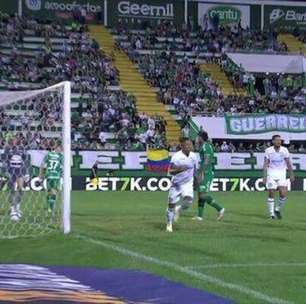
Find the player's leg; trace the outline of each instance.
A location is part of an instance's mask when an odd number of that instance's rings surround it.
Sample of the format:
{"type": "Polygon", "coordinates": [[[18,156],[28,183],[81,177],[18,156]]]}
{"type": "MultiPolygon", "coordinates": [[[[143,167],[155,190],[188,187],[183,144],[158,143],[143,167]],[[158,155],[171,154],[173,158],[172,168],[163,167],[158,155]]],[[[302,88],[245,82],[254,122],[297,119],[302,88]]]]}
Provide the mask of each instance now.
{"type": "Polygon", "coordinates": [[[209,194],[208,193],[210,189],[210,186],[213,180],[213,175],[206,174],[203,181],[199,186],[199,193],[198,198],[199,196],[198,203],[198,216],[194,218],[202,221],[204,210],[205,204],[207,204],[216,209],[218,213],[218,218],[216,219],[221,220],[224,216],[225,209],[217,203],[215,199],[209,194]]]}
{"type": "Polygon", "coordinates": [[[55,204],[57,196],[58,186],[58,180],[56,179],[47,179],[47,202],[48,212],[52,212],[54,209],[55,204]]]}
{"type": "Polygon", "coordinates": [[[268,177],[266,186],[268,193],[267,204],[269,217],[272,219],[275,219],[275,206],[274,193],[277,188],[277,186],[276,182],[272,179],[268,177]]]}
{"type": "Polygon", "coordinates": [[[17,181],[16,198],[16,209],[19,217],[23,216],[22,215],[22,213],[20,207],[21,202],[23,193],[23,189],[25,182],[24,177],[18,177],[16,183],[17,181]]]}
{"type": "Polygon", "coordinates": [[[275,214],[278,219],[282,219],[281,210],[285,203],[287,199],[287,197],[288,189],[286,185],[279,185],[279,198],[278,202],[275,206],[275,214]]]}
{"type": "Polygon", "coordinates": [[[186,183],[181,186],[181,192],[182,204],[175,207],[175,212],[174,221],[177,221],[181,212],[188,209],[191,205],[193,201],[193,181],[186,183]]]}
{"type": "Polygon", "coordinates": [[[168,203],[168,207],[166,211],[166,220],[167,222],[166,231],[170,232],[174,231],[172,227],[175,215],[175,211],[176,203],[179,201],[180,197],[181,191],[180,187],[177,187],[172,185],[170,189],[169,188],[168,203]]]}
{"type": "Polygon", "coordinates": [[[9,200],[11,204],[10,211],[10,215],[12,220],[19,220],[22,215],[20,210],[20,206],[22,194],[23,182],[23,178],[19,176],[18,176],[16,172],[11,172],[9,178],[8,184],[9,194],[9,200]]]}

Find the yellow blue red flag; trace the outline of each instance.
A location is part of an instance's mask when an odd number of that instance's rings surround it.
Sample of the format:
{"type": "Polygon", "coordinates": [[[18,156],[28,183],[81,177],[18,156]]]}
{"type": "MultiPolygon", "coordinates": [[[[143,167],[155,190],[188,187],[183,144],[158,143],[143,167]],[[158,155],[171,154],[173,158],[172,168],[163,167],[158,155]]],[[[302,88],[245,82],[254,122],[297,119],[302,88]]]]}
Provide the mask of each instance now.
{"type": "Polygon", "coordinates": [[[167,172],[170,164],[169,153],[167,150],[163,149],[157,149],[159,150],[152,149],[148,149],[147,152],[147,163],[146,165],[147,171],[156,172],[167,172]]]}

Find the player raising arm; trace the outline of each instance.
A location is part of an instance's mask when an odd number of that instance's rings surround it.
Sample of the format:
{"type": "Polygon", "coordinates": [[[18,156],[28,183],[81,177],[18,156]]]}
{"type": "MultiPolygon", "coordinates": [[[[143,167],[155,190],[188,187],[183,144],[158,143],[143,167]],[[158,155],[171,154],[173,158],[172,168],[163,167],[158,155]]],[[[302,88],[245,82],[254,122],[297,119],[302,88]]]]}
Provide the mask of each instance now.
{"type": "Polygon", "coordinates": [[[191,204],[193,200],[193,191],[194,173],[197,166],[197,159],[196,154],[192,152],[193,146],[191,141],[185,137],[180,140],[181,150],[177,152],[173,155],[171,159],[169,172],[172,176],[168,199],[168,207],[166,212],[167,216],[167,225],[166,229],[169,233],[173,231],[173,221],[178,219],[179,213],[183,210],[187,209],[191,204]],[[181,198],[183,203],[180,205],[176,205],[181,198]]]}
{"type": "Polygon", "coordinates": [[[272,138],[272,142],[273,146],[270,147],[265,150],[265,154],[263,170],[263,181],[265,184],[268,191],[268,197],[267,202],[269,215],[272,220],[276,217],[281,220],[281,215],[280,211],[285,203],[287,196],[288,189],[288,185],[286,177],[286,173],[287,169],[289,170],[290,180],[292,182],[294,182],[294,177],[293,170],[288,149],[282,146],[282,140],[280,135],[274,135],[272,138]],[[279,192],[279,198],[278,203],[275,207],[274,194],[277,189],[279,192]]]}
{"type": "Polygon", "coordinates": [[[61,147],[59,143],[52,141],[50,145],[51,147],[50,151],[45,155],[43,162],[40,168],[40,178],[42,181],[45,176],[47,183],[47,202],[48,212],[52,212],[54,210],[55,204],[57,198],[57,194],[60,189],[60,181],[62,176],[63,160],[63,155],[61,152],[61,147]]]}
{"type": "Polygon", "coordinates": [[[203,218],[205,204],[207,204],[214,208],[218,211],[218,215],[217,219],[220,220],[222,219],[224,215],[225,209],[218,204],[208,192],[210,191],[210,186],[213,180],[214,176],[214,167],[213,163],[214,157],[214,151],[212,145],[209,141],[207,132],[203,131],[198,135],[198,142],[200,146],[200,167],[198,171],[198,215],[192,219],[201,221],[203,218]]]}

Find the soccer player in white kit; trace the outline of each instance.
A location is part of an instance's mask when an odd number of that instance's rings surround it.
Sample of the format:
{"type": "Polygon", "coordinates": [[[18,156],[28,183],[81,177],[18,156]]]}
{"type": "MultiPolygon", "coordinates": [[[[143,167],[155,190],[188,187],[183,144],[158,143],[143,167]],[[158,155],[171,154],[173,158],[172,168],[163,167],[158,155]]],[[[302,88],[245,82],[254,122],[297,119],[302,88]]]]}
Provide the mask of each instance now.
{"type": "Polygon", "coordinates": [[[193,200],[193,194],[194,192],[193,187],[195,170],[198,165],[198,161],[195,153],[192,152],[193,146],[191,140],[187,138],[183,138],[180,140],[181,150],[177,152],[172,156],[170,164],[169,172],[172,176],[171,187],[169,191],[168,202],[168,207],[166,212],[167,218],[167,222],[166,231],[171,232],[173,231],[173,221],[177,220],[181,211],[187,209],[191,204],[193,200]],[[176,204],[182,199],[182,203],[180,206],[176,204]]]}
{"type": "Polygon", "coordinates": [[[288,168],[291,183],[294,182],[294,177],[293,170],[288,149],[282,146],[282,140],[280,135],[274,135],[272,138],[272,143],[274,145],[270,147],[265,150],[264,167],[263,166],[264,173],[264,177],[263,181],[265,184],[268,191],[268,197],[267,202],[269,214],[271,219],[275,219],[276,218],[281,219],[281,215],[280,211],[285,203],[287,196],[288,186],[286,173],[288,168]],[[279,197],[278,204],[275,204],[274,193],[278,190],[279,192],[279,197]]]}

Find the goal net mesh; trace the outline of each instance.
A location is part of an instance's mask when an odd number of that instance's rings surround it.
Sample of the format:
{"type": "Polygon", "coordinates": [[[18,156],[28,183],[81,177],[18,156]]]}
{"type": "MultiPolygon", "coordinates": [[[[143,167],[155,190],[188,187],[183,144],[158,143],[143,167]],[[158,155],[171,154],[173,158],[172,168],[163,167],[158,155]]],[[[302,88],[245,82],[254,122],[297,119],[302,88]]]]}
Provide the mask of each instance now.
{"type": "Polygon", "coordinates": [[[58,231],[62,228],[63,176],[62,163],[56,163],[56,159],[62,159],[63,153],[63,115],[64,85],[58,85],[42,90],[15,92],[0,92],[0,216],[0,238],[8,238],[37,236],[58,231]],[[50,172],[46,165],[53,166],[58,175],[50,179],[50,172]],[[55,155],[55,159],[47,158],[48,154],[55,155]]]}

